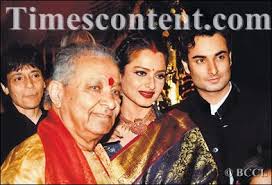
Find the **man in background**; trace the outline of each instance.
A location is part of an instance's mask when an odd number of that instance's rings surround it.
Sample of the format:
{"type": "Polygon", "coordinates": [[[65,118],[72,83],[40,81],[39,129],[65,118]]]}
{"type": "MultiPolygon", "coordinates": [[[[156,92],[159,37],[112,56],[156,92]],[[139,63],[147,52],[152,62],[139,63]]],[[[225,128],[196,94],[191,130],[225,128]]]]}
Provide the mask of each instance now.
{"type": "Polygon", "coordinates": [[[43,65],[41,56],[37,50],[31,46],[23,46],[10,49],[3,56],[1,64],[1,87],[5,95],[8,95],[8,101],[4,112],[1,116],[1,164],[12,149],[25,139],[35,133],[39,122],[45,116],[45,112],[39,107],[43,96],[45,85],[43,74],[43,65]]]}

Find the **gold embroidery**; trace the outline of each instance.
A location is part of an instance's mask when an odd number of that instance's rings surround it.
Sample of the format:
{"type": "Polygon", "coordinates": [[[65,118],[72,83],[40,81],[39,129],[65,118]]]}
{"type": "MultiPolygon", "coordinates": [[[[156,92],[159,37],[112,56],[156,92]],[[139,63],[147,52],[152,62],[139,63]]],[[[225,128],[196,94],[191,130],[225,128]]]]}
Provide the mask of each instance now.
{"type": "MultiPolygon", "coordinates": [[[[117,177],[120,183],[124,183],[129,184],[134,182],[144,171],[154,160],[158,159],[161,155],[182,137],[183,133],[185,133],[190,126],[187,126],[186,119],[183,122],[183,127],[177,129],[177,124],[175,118],[172,116],[165,116],[160,122],[162,123],[153,123],[152,128],[147,130],[146,134],[138,137],[136,141],[129,146],[125,146],[128,147],[112,161],[114,170],[120,172],[118,177],[117,177]]],[[[172,113],[178,113],[176,111],[172,113]]]]}
{"type": "MultiPolygon", "coordinates": [[[[19,145],[13,149],[1,167],[1,183],[6,184],[45,184],[45,157],[42,143],[38,134],[35,134],[29,138],[19,145]]],[[[83,152],[95,176],[97,183],[102,184],[119,184],[115,177],[115,172],[111,168],[111,164],[110,160],[101,144],[96,145],[95,152],[87,154],[83,152]]],[[[62,183],[65,184],[65,182],[62,183]]]]}
{"type": "Polygon", "coordinates": [[[1,183],[6,184],[45,184],[45,158],[43,150],[43,146],[41,142],[40,137],[36,134],[33,135],[20,144],[13,149],[4,162],[1,167],[1,183]]]}
{"type": "MultiPolygon", "coordinates": [[[[207,177],[212,173],[216,173],[217,175],[217,167],[215,162],[207,146],[201,133],[198,128],[194,128],[185,135],[184,140],[181,146],[181,152],[179,156],[179,158],[174,164],[170,172],[170,176],[168,176],[172,179],[184,177],[188,171],[186,171],[194,159],[196,161],[194,167],[194,172],[202,171],[205,167],[209,166],[210,168],[209,172],[205,173],[203,173],[204,177],[201,178],[203,179],[207,179],[207,177]],[[198,151],[198,154],[193,152],[198,151]]],[[[190,183],[195,184],[199,184],[202,182],[199,182],[196,177],[196,180],[192,182],[190,183]]],[[[216,177],[212,182],[212,184],[216,184],[216,177]]],[[[192,174],[192,179],[194,180],[194,174],[192,174]]]]}
{"type": "Polygon", "coordinates": [[[160,120],[160,124],[154,124],[153,128],[148,130],[146,135],[140,137],[125,150],[115,158],[112,162],[114,170],[120,172],[120,175],[117,177],[120,183],[130,184],[135,182],[136,179],[139,178],[142,173],[145,172],[143,180],[141,183],[156,183],[160,184],[175,183],[207,184],[208,183],[212,184],[216,183],[218,173],[215,161],[210,153],[202,135],[198,128],[196,128],[194,124],[186,114],[176,110],[174,110],[169,113],[170,116],[164,116],[164,118],[160,120]],[[154,168],[155,171],[145,169],[153,163],[152,159],[157,159],[176,143],[179,140],[178,148],[179,146],[179,151],[173,155],[169,152],[163,162],[162,160],[158,168],[154,168]],[[173,164],[174,165],[168,166],[167,159],[174,159],[173,164]]]}

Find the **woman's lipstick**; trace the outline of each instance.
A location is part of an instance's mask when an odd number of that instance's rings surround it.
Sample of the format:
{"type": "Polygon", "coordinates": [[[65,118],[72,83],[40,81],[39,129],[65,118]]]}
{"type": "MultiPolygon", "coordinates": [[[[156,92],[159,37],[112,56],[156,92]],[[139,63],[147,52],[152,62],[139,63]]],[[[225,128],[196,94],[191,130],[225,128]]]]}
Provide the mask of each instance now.
{"type": "Polygon", "coordinates": [[[148,99],[152,98],[155,92],[151,91],[138,91],[144,98],[148,98],[148,99]]]}

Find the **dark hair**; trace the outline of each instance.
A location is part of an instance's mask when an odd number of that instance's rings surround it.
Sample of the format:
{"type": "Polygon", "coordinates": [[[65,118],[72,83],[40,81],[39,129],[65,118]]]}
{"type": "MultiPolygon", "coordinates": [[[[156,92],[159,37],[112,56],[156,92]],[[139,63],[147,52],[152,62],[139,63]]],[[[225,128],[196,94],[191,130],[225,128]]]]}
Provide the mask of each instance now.
{"type": "Polygon", "coordinates": [[[3,53],[1,65],[1,81],[6,87],[7,83],[7,76],[10,72],[15,71],[17,71],[21,69],[25,66],[30,66],[34,68],[38,68],[41,72],[44,77],[44,70],[42,58],[40,52],[31,45],[24,45],[22,46],[13,46],[9,48],[3,53]]]}
{"type": "Polygon", "coordinates": [[[182,30],[180,36],[181,41],[179,47],[181,58],[183,61],[187,62],[188,60],[188,50],[193,47],[195,46],[195,37],[198,36],[212,36],[217,33],[224,37],[226,41],[228,50],[231,51],[231,36],[229,30],[217,30],[214,28],[212,28],[209,30],[204,29],[200,30],[191,29],[189,30],[182,30]]]}
{"type": "Polygon", "coordinates": [[[116,60],[118,61],[118,65],[121,73],[123,73],[126,65],[130,62],[130,57],[132,53],[145,49],[148,49],[155,50],[164,54],[167,63],[168,52],[165,43],[163,43],[162,39],[149,36],[150,37],[146,37],[141,33],[134,33],[129,35],[121,42],[121,43],[118,47],[115,52],[116,56],[116,60]]]}

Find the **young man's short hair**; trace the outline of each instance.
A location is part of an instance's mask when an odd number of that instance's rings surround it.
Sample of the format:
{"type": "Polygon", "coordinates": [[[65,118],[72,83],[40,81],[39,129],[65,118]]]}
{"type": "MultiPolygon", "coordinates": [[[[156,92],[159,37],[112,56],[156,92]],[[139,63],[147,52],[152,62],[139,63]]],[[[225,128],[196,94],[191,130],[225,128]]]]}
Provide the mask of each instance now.
{"type": "Polygon", "coordinates": [[[224,30],[219,30],[212,26],[211,27],[212,23],[210,19],[205,19],[200,23],[200,27],[202,27],[202,29],[199,29],[199,30],[193,27],[194,23],[192,23],[190,29],[188,30],[181,30],[179,35],[180,37],[180,41],[178,45],[178,47],[180,54],[181,59],[185,62],[189,61],[188,60],[188,50],[196,45],[194,40],[196,36],[212,36],[217,33],[224,37],[225,38],[228,50],[231,51],[232,45],[231,33],[229,29],[228,28],[222,29],[224,30]],[[210,29],[205,29],[207,25],[210,25],[210,29]]]}

